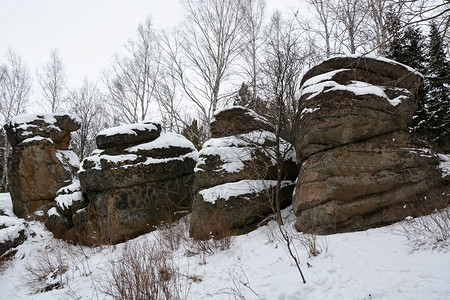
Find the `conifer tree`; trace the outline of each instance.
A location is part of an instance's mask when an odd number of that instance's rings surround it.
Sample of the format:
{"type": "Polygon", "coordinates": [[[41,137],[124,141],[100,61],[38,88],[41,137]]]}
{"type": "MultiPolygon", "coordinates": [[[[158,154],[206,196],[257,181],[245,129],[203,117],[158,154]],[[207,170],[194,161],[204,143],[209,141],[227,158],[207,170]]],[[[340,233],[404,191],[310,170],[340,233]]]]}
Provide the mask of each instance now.
{"type": "Polygon", "coordinates": [[[427,135],[427,139],[439,149],[449,151],[450,149],[450,62],[444,50],[446,46],[442,35],[436,23],[432,22],[430,25],[430,30],[427,50],[427,54],[429,62],[426,75],[425,82],[426,87],[425,106],[426,117],[419,129],[427,135]]]}

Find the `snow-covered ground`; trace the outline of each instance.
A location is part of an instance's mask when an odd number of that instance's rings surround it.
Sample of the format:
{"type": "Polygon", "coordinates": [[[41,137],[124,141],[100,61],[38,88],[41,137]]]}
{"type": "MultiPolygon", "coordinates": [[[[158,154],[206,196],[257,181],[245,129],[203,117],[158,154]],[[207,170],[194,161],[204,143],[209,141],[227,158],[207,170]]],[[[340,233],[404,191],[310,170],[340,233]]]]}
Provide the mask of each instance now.
{"type": "MultiPolygon", "coordinates": [[[[148,256],[156,253],[155,249],[168,244],[163,237],[179,235],[181,239],[166,258],[171,268],[177,270],[177,293],[186,299],[450,299],[450,253],[447,243],[423,245],[417,248],[402,233],[404,227],[408,228],[410,221],[367,231],[317,237],[317,242],[323,253],[311,258],[299,238],[308,240],[307,236],[291,231],[306,282],[303,284],[295,264],[285,250],[285,244],[281,239],[276,223],[272,222],[248,234],[230,238],[228,250],[217,249],[228,245],[226,242],[199,244],[186,237],[186,218],[182,220],[172,231],[156,231],[119,245],[90,248],[70,245],[56,239],[38,222],[29,222],[29,239],[19,246],[13,259],[0,265],[0,299],[112,299],[103,292],[112,290],[106,278],[112,278],[112,271],[131,264],[133,259],[147,260],[140,258],[141,245],[146,245],[148,256]],[[57,288],[44,292],[35,292],[51,285],[57,288]],[[37,276],[30,275],[32,270],[37,276]],[[201,252],[201,248],[209,250],[201,252]],[[126,260],[123,253],[128,255],[126,260]]],[[[290,209],[283,210],[286,228],[292,228],[294,219],[290,209]]],[[[0,208],[12,209],[8,194],[1,194],[0,199],[0,208]]]]}

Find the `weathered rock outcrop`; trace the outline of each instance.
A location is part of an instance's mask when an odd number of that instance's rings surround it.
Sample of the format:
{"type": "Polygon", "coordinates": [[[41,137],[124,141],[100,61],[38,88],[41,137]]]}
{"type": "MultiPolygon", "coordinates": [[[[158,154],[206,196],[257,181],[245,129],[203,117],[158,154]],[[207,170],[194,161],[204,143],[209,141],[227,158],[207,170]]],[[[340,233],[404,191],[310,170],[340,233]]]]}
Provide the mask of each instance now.
{"type": "Polygon", "coordinates": [[[26,227],[25,220],[17,218],[12,212],[6,209],[0,209],[0,259],[3,255],[7,255],[7,252],[23,243],[27,237],[26,227]]]}
{"type": "Polygon", "coordinates": [[[302,81],[302,88],[295,146],[297,157],[302,163],[293,201],[294,212],[297,216],[297,230],[322,234],[366,229],[391,223],[407,216],[418,214],[417,205],[423,206],[423,196],[441,184],[442,178],[438,169],[439,161],[438,156],[426,145],[415,139],[405,131],[415,110],[418,92],[423,83],[421,76],[413,69],[389,60],[365,57],[341,57],[328,60],[310,70],[302,81]]]}
{"type": "Polygon", "coordinates": [[[162,221],[169,221],[174,219],[177,212],[190,210],[192,202],[192,186],[194,179],[194,168],[196,164],[197,152],[191,142],[180,135],[162,131],[160,124],[150,123],[140,123],[116,127],[101,131],[96,138],[99,149],[94,151],[93,155],[83,160],[82,167],[79,173],[81,188],[89,201],[88,209],[75,217],[76,227],[89,227],[82,230],[96,231],[99,238],[106,242],[116,243],[149,231],[162,221]]]}
{"type": "Polygon", "coordinates": [[[5,127],[8,138],[12,146],[12,153],[9,161],[8,176],[14,212],[18,217],[25,217],[46,206],[53,204],[57,191],[62,187],[70,184],[78,169],[79,161],[75,153],[69,149],[70,137],[70,132],[78,129],[80,125],[75,119],[70,116],[61,114],[33,114],[29,115],[21,115],[14,118],[5,127]]]}
{"type": "MultiPolygon", "coordinates": [[[[241,107],[233,107],[216,112],[211,126],[212,138],[204,144],[199,153],[199,161],[196,167],[194,191],[196,191],[191,218],[190,233],[195,239],[207,239],[212,236],[220,238],[225,235],[245,233],[255,228],[259,222],[273,212],[274,198],[273,192],[276,184],[277,172],[275,149],[276,145],[274,133],[269,130],[271,126],[265,119],[249,109],[241,107]]],[[[298,173],[295,157],[295,153],[289,143],[283,140],[280,145],[281,153],[285,154],[282,171],[282,208],[290,204],[293,187],[293,181],[298,173]]]]}
{"type": "Polygon", "coordinates": [[[408,67],[385,60],[379,60],[365,57],[351,58],[345,57],[341,58],[337,57],[326,61],[308,71],[302,80],[302,93],[299,110],[300,114],[295,146],[298,159],[302,160],[315,153],[350,143],[364,140],[379,135],[400,130],[406,130],[417,107],[417,94],[423,83],[421,75],[408,67]]]}

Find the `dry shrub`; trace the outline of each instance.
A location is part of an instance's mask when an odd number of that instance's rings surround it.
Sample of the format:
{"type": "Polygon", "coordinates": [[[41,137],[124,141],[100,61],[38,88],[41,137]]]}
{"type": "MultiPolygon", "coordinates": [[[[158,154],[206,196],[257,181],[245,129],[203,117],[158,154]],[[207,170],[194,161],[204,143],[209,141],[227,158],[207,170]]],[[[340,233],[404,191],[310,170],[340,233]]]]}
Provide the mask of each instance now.
{"type": "Polygon", "coordinates": [[[69,261],[65,252],[67,247],[62,241],[56,240],[52,245],[48,245],[45,249],[43,249],[36,255],[34,260],[25,264],[26,273],[24,277],[25,281],[34,291],[36,293],[46,292],[55,289],[63,288],[67,284],[69,279],[68,277],[69,261]]]}
{"type": "Polygon", "coordinates": [[[318,236],[315,234],[308,234],[302,233],[304,234],[299,234],[293,235],[293,239],[300,241],[301,245],[305,248],[310,258],[313,257],[317,256],[322,253],[328,251],[328,241],[326,237],[318,236]]]}
{"type": "Polygon", "coordinates": [[[411,247],[415,250],[423,247],[435,249],[447,248],[450,240],[450,192],[448,189],[445,191],[431,193],[423,200],[424,204],[423,206],[417,206],[416,210],[419,210],[417,215],[422,215],[422,217],[412,218],[414,217],[409,216],[399,223],[400,229],[396,230],[396,233],[406,237],[410,243],[411,247]],[[434,208],[434,212],[428,215],[426,215],[433,206],[434,208]]]}
{"type": "Polygon", "coordinates": [[[268,232],[269,240],[272,241],[278,242],[289,257],[295,264],[303,283],[306,283],[300,264],[300,260],[295,242],[297,239],[294,237],[301,234],[295,230],[293,226],[285,225],[281,225],[277,222],[273,222],[276,223],[276,228],[270,228],[268,232]]]}
{"type": "Polygon", "coordinates": [[[188,256],[192,256],[200,254],[203,258],[202,262],[206,263],[205,256],[207,254],[211,255],[219,251],[228,250],[231,246],[231,237],[232,233],[229,220],[228,219],[217,215],[213,215],[206,221],[202,221],[201,226],[195,226],[196,229],[194,238],[189,240],[190,241],[187,245],[186,252],[188,256]]]}
{"type": "Polygon", "coordinates": [[[157,231],[156,235],[159,243],[163,249],[174,251],[179,249],[181,244],[190,239],[188,234],[189,228],[188,222],[190,217],[186,216],[189,212],[187,211],[178,211],[176,212],[168,211],[164,215],[163,219],[157,227],[156,226],[157,231]]]}
{"type": "Polygon", "coordinates": [[[242,267],[238,268],[231,268],[227,273],[231,281],[228,287],[220,289],[216,294],[219,295],[227,295],[227,298],[233,297],[231,298],[238,300],[243,300],[247,299],[246,296],[247,292],[251,292],[254,295],[259,298],[259,296],[251,286],[249,280],[242,267]]]}
{"type": "Polygon", "coordinates": [[[189,293],[191,282],[189,277],[180,273],[179,268],[174,261],[170,251],[164,250],[152,244],[148,241],[137,244],[129,244],[125,245],[118,260],[112,260],[110,273],[105,275],[106,279],[102,285],[102,292],[116,299],[144,299],[148,300],[159,299],[186,299],[189,293]]]}

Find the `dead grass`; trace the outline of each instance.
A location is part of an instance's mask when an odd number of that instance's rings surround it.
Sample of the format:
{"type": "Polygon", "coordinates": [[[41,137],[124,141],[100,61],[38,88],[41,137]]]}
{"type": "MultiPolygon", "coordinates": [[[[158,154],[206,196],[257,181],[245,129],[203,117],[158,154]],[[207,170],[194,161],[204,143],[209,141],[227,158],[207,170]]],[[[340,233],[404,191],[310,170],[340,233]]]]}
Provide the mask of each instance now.
{"type": "Polygon", "coordinates": [[[416,205],[415,211],[417,215],[422,216],[415,218],[411,216],[407,216],[404,221],[399,222],[399,228],[394,232],[407,238],[413,250],[421,248],[441,249],[449,247],[450,237],[450,189],[447,188],[447,190],[431,193],[419,202],[423,205],[416,205]]]}
{"type": "Polygon", "coordinates": [[[165,249],[161,249],[158,244],[146,241],[141,243],[127,244],[123,249],[119,259],[111,261],[111,269],[110,273],[106,274],[101,288],[102,292],[116,299],[144,299],[148,300],[167,299],[186,299],[189,293],[190,287],[193,281],[190,277],[181,273],[179,268],[170,252],[165,249]]]}

